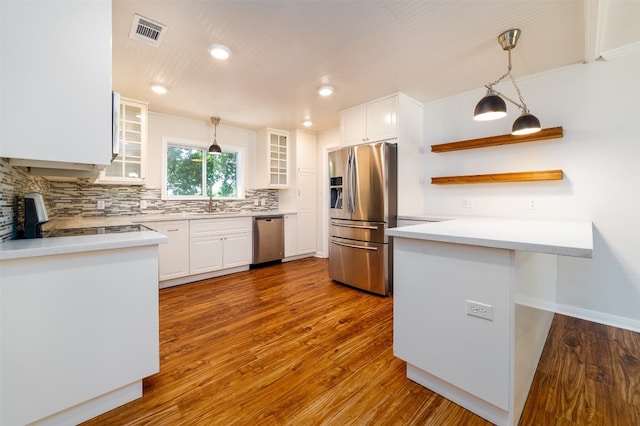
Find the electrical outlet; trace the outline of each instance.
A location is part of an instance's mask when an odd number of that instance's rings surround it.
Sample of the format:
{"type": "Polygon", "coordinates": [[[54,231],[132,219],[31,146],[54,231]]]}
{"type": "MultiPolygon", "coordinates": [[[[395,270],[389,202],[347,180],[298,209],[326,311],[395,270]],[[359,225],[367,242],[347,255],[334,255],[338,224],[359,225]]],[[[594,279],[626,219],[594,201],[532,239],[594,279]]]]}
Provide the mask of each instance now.
{"type": "Polygon", "coordinates": [[[485,319],[491,321],[493,320],[493,309],[492,305],[482,303],[469,300],[466,300],[466,311],[467,315],[473,316],[485,319]]]}
{"type": "Polygon", "coordinates": [[[105,201],[103,200],[98,200],[97,203],[97,209],[100,210],[104,210],[105,208],[105,201]]]}
{"type": "Polygon", "coordinates": [[[534,199],[530,199],[528,202],[528,209],[531,210],[536,210],[536,200],[534,199]]]}
{"type": "Polygon", "coordinates": [[[257,206],[255,207],[259,206],[259,199],[254,199],[254,206],[257,206]]]}
{"type": "Polygon", "coordinates": [[[471,199],[465,198],[462,201],[462,207],[465,208],[469,208],[469,209],[473,208],[473,203],[471,199]]]}
{"type": "Polygon", "coordinates": [[[147,200],[140,200],[140,209],[146,209],[147,207],[147,200]]]}
{"type": "Polygon", "coordinates": [[[266,201],[263,197],[260,201],[261,202],[261,206],[265,206],[266,205],[266,201]]]}

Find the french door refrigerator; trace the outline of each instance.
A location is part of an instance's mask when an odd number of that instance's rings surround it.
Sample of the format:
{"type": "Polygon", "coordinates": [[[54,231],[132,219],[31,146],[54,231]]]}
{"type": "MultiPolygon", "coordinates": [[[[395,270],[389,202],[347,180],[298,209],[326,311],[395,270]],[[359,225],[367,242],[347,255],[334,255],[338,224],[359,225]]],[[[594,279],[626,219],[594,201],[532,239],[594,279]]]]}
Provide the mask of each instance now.
{"type": "Polygon", "coordinates": [[[329,272],[332,279],[341,283],[381,295],[388,295],[392,293],[392,240],[384,234],[387,228],[396,226],[397,216],[397,145],[386,142],[379,142],[348,147],[329,153],[330,224],[329,229],[329,272]]]}

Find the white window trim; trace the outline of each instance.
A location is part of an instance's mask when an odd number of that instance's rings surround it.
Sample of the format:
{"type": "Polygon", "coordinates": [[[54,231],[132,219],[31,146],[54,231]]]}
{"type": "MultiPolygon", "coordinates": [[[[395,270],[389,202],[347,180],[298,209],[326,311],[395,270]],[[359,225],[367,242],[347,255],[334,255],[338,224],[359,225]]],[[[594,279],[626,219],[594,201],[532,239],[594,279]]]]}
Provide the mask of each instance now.
{"type": "MultiPolygon", "coordinates": [[[[162,167],[161,171],[162,179],[161,185],[162,185],[161,200],[178,201],[201,200],[207,200],[210,198],[206,195],[196,196],[170,196],[167,192],[167,151],[168,145],[174,145],[207,150],[210,145],[210,142],[166,136],[162,136],[162,152],[161,156],[162,162],[162,167]]],[[[237,189],[238,197],[224,197],[214,198],[214,200],[241,200],[245,199],[245,173],[247,161],[246,148],[241,146],[231,145],[220,145],[223,152],[236,152],[239,160],[236,167],[237,177],[237,189]]]]}

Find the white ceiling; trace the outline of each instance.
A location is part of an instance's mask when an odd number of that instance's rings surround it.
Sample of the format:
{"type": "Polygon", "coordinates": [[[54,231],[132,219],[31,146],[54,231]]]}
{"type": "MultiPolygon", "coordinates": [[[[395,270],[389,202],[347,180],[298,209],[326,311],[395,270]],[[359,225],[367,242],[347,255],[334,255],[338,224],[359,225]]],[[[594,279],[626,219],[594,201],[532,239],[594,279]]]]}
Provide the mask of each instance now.
{"type": "Polygon", "coordinates": [[[640,41],[640,0],[552,0],[440,1],[266,0],[256,1],[234,0],[113,0],[113,87],[124,96],[149,102],[149,110],[209,122],[209,116],[221,116],[221,124],[256,129],[267,127],[285,129],[302,128],[302,120],[309,117],[314,123],[310,130],[321,131],[339,126],[339,110],[399,91],[423,103],[481,87],[506,73],[508,56],[497,43],[497,36],[506,29],[517,28],[522,30],[520,41],[511,54],[515,78],[580,62],[590,62],[607,52],[637,46],[640,41]],[[128,37],[135,12],[169,27],[159,47],[154,47],[128,37]],[[207,48],[212,43],[222,43],[232,50],[232,57],[222,63],[208,55],[207,48]],[[329,98],[321,98],[315,90],[324,83],[335,87],[335,93],[329,98]],[[170,88],[166,95],[153,94],[148,88],[157,81],[170,88]]]}

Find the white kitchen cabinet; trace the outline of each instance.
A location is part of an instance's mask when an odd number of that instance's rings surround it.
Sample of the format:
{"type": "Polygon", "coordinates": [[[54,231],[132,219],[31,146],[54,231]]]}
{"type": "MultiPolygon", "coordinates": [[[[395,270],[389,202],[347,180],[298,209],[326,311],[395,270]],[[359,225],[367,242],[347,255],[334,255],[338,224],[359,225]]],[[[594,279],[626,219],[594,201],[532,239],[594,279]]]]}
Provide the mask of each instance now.
{"type": "Polygon", "coordinates": [[[295,160],[296,158],[295,170],[298,172],[317,173],[317,143],[316,145],[317,135],[300,130],[295,130],[292,134],[291,140],[292,144],[295,148],[295,160]]]}
{"type": "Polygon", "coordinates": [[[2,56],[0,79],[0,157],[11,158],[13,164],[40,167],[97,170],[95,165],[102,167],[110,164],[112,152],[111,49],[111,0],[86,1],[82,0],[56,1],[37,0],[33,1],[0,1],[0,49],[2,56]]]}
{"type": "Polygon", "coordinates": [[[145,182],[147,135],[147,103],[128,99],[121,98],[120,105],[120,124],[119,128],[120,144],[120,154],[101,173],[97,183],[111,183],[139,185],[145,182]]]}
{"type": "Polygon", "coordinates": [[[388,97],[354,107],[341,113],[341,140],[343,146],[348,146],[365,143],[398,138],[397,120],[398,112],[398,95],[388,97]]]}
{"type": "Polygon", "coordinates": [[[297,255],[297,238],[298,240],[297,231],[297,214],[284,214],[285,247],[284,254],[285,258],[297,255]]]}
{"type": "Polygon", "coordinates": [[[317,136],[312,133],[296,129],[291,132],[291,145],[293,149],[295,161],[294,167],[295,171],[295,177],[289,190],[284,190],[279,192],[280,209],[287,211],[296,211],[297,215],[285,215],[285,257],[314,254],[317,248],[317,198],[318,194],[317,181],[317,136]]]}
{"type": "Polygon", "coordinates": [[[168,237],[168,243],[159,246],[159,281],[183,277],[189,275],[189,220],[181,220],[179,221],[164,221],[153,224],[145,224],[160,233],[168,237]]]}
{"type": "Polygon", "coordinates": [[[223,268],[223,238],[217,234],[209,236],[191,237],[189,248],[190,253],[189,260],[189,267],[190,275],[220,270],[223,268]]]}
{"type": "Polygon", "coordinates": [[[341,112],[340,131],[341,146],[350,146],[367,142],[366,129],[366,104],[350,108],[341,112]]]}
{"type": "Polygon", "coordinates": [[[251,264],[252,258],[252,235],[250,231],[241,233],[228,234],[224,237],[223,248],[223,269],[247,265],[251,264]]]}
{"type": "Polygon", "coordinates": [[[257,132],[256,151],[256,168],[255,183],[256,188],[272,188],[276,189],[289,187],[289,163],[290,159],[289,132],[272,129],[264,129],[257,132]]]}
{"type": "Polygon", "coordinates": [[[78,242],[75,249],[73,241],[84,237],[49,238],[51,251],[38,249],[42,255],[0,261],[0,298],[2,305],[0,328],[0,425],[75,425],[142,396],[142,379],[159,372],[158,312],[158,242],[140,246],[118,248],[106,245],[104,249],[99,249],[100,243],[90,244],[78,242]],[[63,240],[68,243],[57,243],[52,240],[63,240]]]}
{"type": "Polygon", "coordinates": [[[315,173],[298,172],[297,176],[298,194],[297,229],[297,254],[314,253],[316,250],[317,236],[317,210],[316,205],[317,183],[316,184],[317,177],[315,173]]]}
{"type": "Polygon", "coordinates": [[[249,265],[252,259],[252,220],[249,216],[240,218],[228,218],[191,220],[189,249],[190,253],[189,268],[189,273],[193,275],[242,266],[249,265]]]}
{"type": "Polygon", "coordinates": [[[402,143],[402,136],[411,136],[415,129],[422,126],[422,105],[403,94],[399,93],[350,108],[341,112],[341,145],[346,146],[379,141],[397,139],[402,143]]]}
{"type": "Polygon", "coordinates": [[[297,237],[296,246],[297,254],[304,254],[315,253],[317,246],[317,196],[318,192],[317,183],[317,176],[316,135],[298,131],[296,141],[296,162],[297,166],[296,183],[298,192],[297,207],[297,217],[296,221],[297,231],[297,237]]]}

